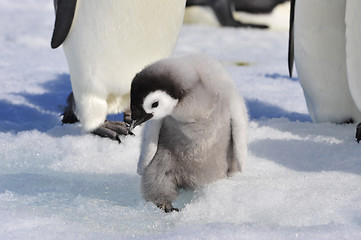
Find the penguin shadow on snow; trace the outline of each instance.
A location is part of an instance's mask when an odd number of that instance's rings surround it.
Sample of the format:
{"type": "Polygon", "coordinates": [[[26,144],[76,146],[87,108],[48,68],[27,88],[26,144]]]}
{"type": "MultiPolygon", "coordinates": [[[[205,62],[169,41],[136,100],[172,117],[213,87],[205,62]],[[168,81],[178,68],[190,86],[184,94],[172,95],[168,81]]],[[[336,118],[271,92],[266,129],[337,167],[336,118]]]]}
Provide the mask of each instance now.
{"type": "Polygon", "coordinates": [[[250,120],[261,120],[279,118],[286,118],[291,121],[307,122],[311,122],[311,119],[309,115],[295,112],[290,112],[277,106],[255,99],[245,99],[247,107],[250,120]]]}
{"type": "Polygon", "coordinates": [[[15,132],[31,130],[35,129],[40,131],[45,132],[54,127],[60,125],[60,116],[66,103],[66,99],[71,90],[70,78],[68,74],[59,74],[56,78],[45,83],[42,86],[46,92],[42,94],[32,94],[24,92],[13,94],[24,98],[26,102],[35,106],[35,107],[24,105],[12,104],[11,102],[4,100],[0,101],[0,116],[2,121],[0,125],[0,130],[6,132],[15,132]]]}
{"type": "MultiPolygon", "coordinates": [[[[259,123],[259,127],[263,126],[276,129],[285,133],[287,132],[299,137],[301,139],[271,139],[267,138],[249,143],[249,151],[255,156],[270,160],[285,167],[298,171],[314,172],[329,171],[339,171],[361,175],[361,169],[358,157],[352,157],[361,155],[361,150],[355,146],[356,142],[351,136],[353,136],[354,127],[352,124],[348,125],[339,125],[331,123],[313,123],[309,115],[295,112],[290,112],[279,107],[268,103],[253,99],[245,99],[250,119],[259,123]],[[345,158],[345,152],[349,157],[345,158]]],[[[281,77],[277,75],[276,78],[281,77]]]]}
{"type": "MultiPolygon", "coordinates": [[[[251,99],[245,99],[247,107],[250,120],[261,120],[279,118],[286,118],[291,121],[308,122],[312,122],[311,118],[308,114],[304,114],[296,112],[291,112],[284,109],[278,106],[265,102],[261,101],[257,99],[251,99]]],[[[270,80],[281,79],[286,79],[293,82],[298,82],[298,78],[294,77],[291,78],[287,75],[282,75],[278,73],[272,73],[263,75],[270,80]]]]}
{"type": "Polygon", "coordinates": [[[44,113],[34,108],[28,106],[15,104],[5,100],[0,100],[0,120],[1,118],[0,127],[0,132],[17,132],[31,130],[36,129],[42,132],[46,131],[56,124],[57,124],[58,120],[56,116],[48,113],[44,113]]]}
{"type": "MultiPolygon", "coordinates": [[[[16,132],[32,130],[37,130],[41,132],[46,132],[56,127],[61,125],[61,115],[63,112],[66,105],[66,100],[68,96],[72,91],[69,74],[59,74],[56,78],[48,81],[41,85],[45,92],[42,94],[33,94],[24,92],[13,94],[24,98],[26,102],[36,107],[24,105],[14,104],[6,100],[0,100],[0,131],[5,132],[16,132]]],[[[73,126],[67,126],[63,125],[62,131],[52,131],[54,136],[61,136],[65,134],[69,134],[80,133],[80,129],[76,131],[73,126]]],[[[122,115],[110,115],[106,118],[111,121],[118,121],[122,120],[122,115]]]]}
{"type": "Polygon", "coordinates": [[[19,95],[24,97],[30,103],[37,106],[41,109],[47,111],[59,114],[62,112],[64,107],[66,103],[66,99],[68,95],[71,91],[70,76],[69,74],[59,74],[56,78],[45,83],[41,86],[45,89],[45,94],[33,94],[23,93],[19,95]]]}

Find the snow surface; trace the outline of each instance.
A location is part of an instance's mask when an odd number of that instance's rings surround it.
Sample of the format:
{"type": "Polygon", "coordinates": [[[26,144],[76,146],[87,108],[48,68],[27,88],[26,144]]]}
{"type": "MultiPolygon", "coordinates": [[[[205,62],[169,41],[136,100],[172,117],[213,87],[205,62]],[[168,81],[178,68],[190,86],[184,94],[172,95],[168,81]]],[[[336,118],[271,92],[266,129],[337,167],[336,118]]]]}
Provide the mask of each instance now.
{"type": "Polygon", "coordinates": [[[50,50],[50,41],[54,19],[51,0],[1,0],[0,5],[0,234],[0,239],[227,239],[361,239],[361,146],[354,141],[355,125],[315,124],[310,121],[301,87],[296,77],[290,80],[287,76],[287,31],[269,31],[222,28],[198,25],[184,25],[174,55],[197,51],[209,54],[221,60],[234,78],[241,93],[246,99],[250,114],[249,137],[249,159],[244,173],[216,182],[194,192],[183,192],[175,205],[182,210],[178,213],[166,214],[143,200],[139,192],[140,177],[135,173],[140,142],[139,129],[135,137],[126,137],[121,144],[87,134],[82,133],[79,125],[59,125],[59,114],[71,89],[66,60],[61,49],[50,50]]]}

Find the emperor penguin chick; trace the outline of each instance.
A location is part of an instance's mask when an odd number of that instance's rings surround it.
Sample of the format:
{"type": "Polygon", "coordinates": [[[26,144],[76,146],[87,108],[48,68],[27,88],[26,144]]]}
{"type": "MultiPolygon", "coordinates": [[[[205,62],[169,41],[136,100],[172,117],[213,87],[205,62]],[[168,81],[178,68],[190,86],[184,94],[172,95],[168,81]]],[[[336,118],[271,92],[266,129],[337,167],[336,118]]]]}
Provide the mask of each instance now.
{"type": "Polygon", "coordinates": [[[200,54],[192,54],[181,57],[161,60],[147,67],[135,76],[131,86],[131,100],[132,122],[130,131],[136,126],[148,120],[144,128],[140,158],[138,164],[138,174],[142,175],[141,186],[143,196],[146,201],[151,201],[166,212],[177,210],[171,203],[177,198],[179,188],[190,189],[195,189],[216,180],[224,178],[242,170],[247,157],[247,131],[248,119],[247,110],[243,98],[238,94],[237,89],[231,77],[224,69],[219,62],[207,56],[200,54]]]}

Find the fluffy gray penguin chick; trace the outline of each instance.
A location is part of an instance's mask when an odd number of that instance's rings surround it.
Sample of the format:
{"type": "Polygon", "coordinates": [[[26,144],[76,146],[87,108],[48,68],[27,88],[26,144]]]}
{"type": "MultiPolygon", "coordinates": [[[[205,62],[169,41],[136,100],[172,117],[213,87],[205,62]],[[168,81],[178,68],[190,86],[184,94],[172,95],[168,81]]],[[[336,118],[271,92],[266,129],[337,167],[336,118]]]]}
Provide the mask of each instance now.
{"type": "Polygon", "coordinates": [[[131,130],[136,126],[147,121],[144,128],[140,158],[138,164],[138,173],[142,176],[141,189],[144,199],[154,203],[166,212],[177,210],[171,203],[177,198],[179,189],[195,189],[204,185],[242,171],[247,157],[247,127],[248,119],[247,110],[243,98],[238,94],[237,89],[231,77],[224,69],[219,62],[205,55],[199,54],[193,54],[180,57],[161,60],[147,67],[135,76],[131,86],[131,101],[132,121],[131,130]]]}

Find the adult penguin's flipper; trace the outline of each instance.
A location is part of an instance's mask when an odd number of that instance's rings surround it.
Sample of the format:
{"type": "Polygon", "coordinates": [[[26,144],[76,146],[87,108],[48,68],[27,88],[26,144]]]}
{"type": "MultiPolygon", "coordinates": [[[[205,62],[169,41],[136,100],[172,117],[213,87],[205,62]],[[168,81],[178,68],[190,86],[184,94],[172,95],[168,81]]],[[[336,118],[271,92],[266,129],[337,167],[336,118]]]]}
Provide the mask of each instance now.
{"type": "Polygon", "coordinates": [[[357,142],[359,143],[361,140],[361,123],[359,123],[356,128],[356,136],[355,137],[357,142]]]}
{"type": "Polygon", "coordinates": [[[289,37],[288,56],[288,61],[289,75],[291,78],[293,73],[294,55],[294,22],[295,8],[295,4],[296,0],[291,0],[290,17],[289,33],[289,37]]]}
{"type": "Polygon", "coordinates": [[[54,6],[56,14],[54,29],[51,42],[51,47],[54,49],[58,47],[63,43],[67,36],[70,30],[73,20],[75,12],[77,1],[78,0],[54,0],[54,6]]]}

